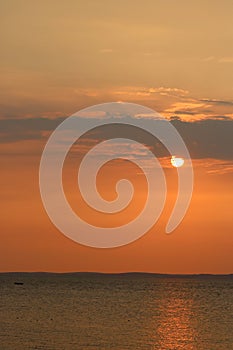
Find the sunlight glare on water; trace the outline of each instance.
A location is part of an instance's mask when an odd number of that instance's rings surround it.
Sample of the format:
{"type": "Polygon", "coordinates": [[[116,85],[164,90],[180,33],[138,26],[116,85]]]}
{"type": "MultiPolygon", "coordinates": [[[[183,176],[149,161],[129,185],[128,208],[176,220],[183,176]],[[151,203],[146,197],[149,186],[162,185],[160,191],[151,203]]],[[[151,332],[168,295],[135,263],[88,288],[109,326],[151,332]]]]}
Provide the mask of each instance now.
{"type": "Polygon", "coordinates": [[[0,339],[1,349],[10,350],[44,349],[48,350],[91,349],[137,350],[141,349],[176,350],[184,349],[189,350],[225,350],[233,348],[232,320],[233,316],[233,277],[227,277],[185,277],[179,278],[140,274],[115,275],[77,274],[56,275],[46,274],[1,274],[0,339]],[[15,285],[14,281],[21,281],[24,285],[15,285]]]}

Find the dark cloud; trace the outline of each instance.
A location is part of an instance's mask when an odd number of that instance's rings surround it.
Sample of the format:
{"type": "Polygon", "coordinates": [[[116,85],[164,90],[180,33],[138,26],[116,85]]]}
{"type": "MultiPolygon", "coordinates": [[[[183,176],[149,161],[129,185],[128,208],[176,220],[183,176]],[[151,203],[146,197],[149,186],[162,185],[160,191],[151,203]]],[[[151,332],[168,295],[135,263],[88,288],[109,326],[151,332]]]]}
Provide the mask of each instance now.
{"type": "Polygon", "coordinates": [[[179,115],[191,115],[192,116],[197,114],[197,112],[192,111],[180,110],[176,110],[175,109],[174,114],[179,115]]]}
{"type": "Polygon", "coordinates": [[[215,104],[219,105],[228,106],[233,106],[233,101],[222,100],[210,99],[200,99],[199,101],[207,103],[215,104]]]}
{"type": "MultiPolygon", "coordinates": [[[[181,120],[177,117],[172,118],[171,122],[178,131],[184,140],[188,148],[190,153],[193,158],[211,158],[231,160],[233,159],[232,137],[233,133],[233,120],[226,118],[220,115],[218,119],[209,119],[193,122],[186,122],[181,120]]],[[[44,132],[51,132],[66,118],[58,118],[54,119],[44,118],[35,118],[31,119],[9,119],[0,120],[0,143],[8,143],[22,140],[35,139],[43,139],[46,141],[47,137],[44,132]]],[[[158,140],[155,141],[154,137],[145,132],[135,130],[135,127],[128,126],[120,127],[115,124],[97,129],[84,136],[86,138],[90,138],[98,140],[101,139],[119,137],[131,137],[137,141],[144,143],[153,149],[157,156],[167,156],[167,151],[158,140]]],[[[80,130],[85,125],[91,123],[91,119],[85,118],[80,118],[80,130]]],[[[144,119],[142,123],[148,123],[148,127],[154,123],[153,119],[144,119]]],[[[130,116],[126,117],[130,124],[130,116]]]]}
{"type": "Polygon", "coordinates": [[[0,143],[17,142],[15,141],[34,139],[39,139],[43,138],[43,131],[52,131],[66,118],[57,118],[55,119],[43,118],[37,117],[39,118],[21,119],[4,119],[0,120],[0,143]]]}
{"type": "Polygon", "coordinates": [[[172,121],[172,123],[177,129],[187,145],[192,157],[197,158],[206,158],[229,159],[233,159],[232,134],[233,136],[233,120],[227,119],[221,118],[223,119],[207,119],[191,123],[178,120],[172,121]]]}

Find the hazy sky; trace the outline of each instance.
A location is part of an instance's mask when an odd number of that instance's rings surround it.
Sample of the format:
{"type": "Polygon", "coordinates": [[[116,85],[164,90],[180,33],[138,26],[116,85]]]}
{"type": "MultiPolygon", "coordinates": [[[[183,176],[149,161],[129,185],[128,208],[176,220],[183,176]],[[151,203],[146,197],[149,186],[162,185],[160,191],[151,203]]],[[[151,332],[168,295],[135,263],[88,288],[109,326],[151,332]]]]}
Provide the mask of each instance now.
{"type": "MultiPolygon", "coordinates": [[[[233,4],[231,0],[184,1],[152,0],[97,1],[91,0],[49,1],[9,0],[0,2],[0,146],[1,168],[0,271],[30,270],[61,271],[142,271],[192,273],[207,272],[226,273],[233,272],[232,198],[233,160],[232,148],[233,110],[233,27],[232,22],[233,4]],[[168,238],[163,232],[167,215],[167,211],[157,226],[143,238],[129,246],[108,251],[99,250],[83,247],[68,240],[53,227],[43,209],[38,188],[38,172],[41,153],[50,133],[66,117],[84,107],[107,101],[135,102],[155,109],[167,118],[176,117],[172,122],[184,138],[194,161],[195,181],[193,200],[189,212],[175,234],[168,238]]],[[[69,184],[68,192],[72,190],[69,184]]]]}
{"type": "Polygon", "coordinates": [[[204,98],[226,100],[232,100],[233,60],[233,48],[232,43],[233,31],[232,22],[233,4],[231,0],[215,1],[169,1],[165,0],[155,1],[104,1],[46,1],[34,2],[22,0],[12,1],[1,1],[0,22],[1,58],[1,78],[0,87],[4,105],[8,108],[19,107],[26,107],[24,113],[33,111],[38,109],[42,112],[64,107],[62,111],[75,111],[79,104],[89,105],[95,99],[92,92],[97,90],[99,99],[104,101],[112,91],[135,87],[140,87],[145,89],[163,87],[188,90],[192,98],[204,98]]]}

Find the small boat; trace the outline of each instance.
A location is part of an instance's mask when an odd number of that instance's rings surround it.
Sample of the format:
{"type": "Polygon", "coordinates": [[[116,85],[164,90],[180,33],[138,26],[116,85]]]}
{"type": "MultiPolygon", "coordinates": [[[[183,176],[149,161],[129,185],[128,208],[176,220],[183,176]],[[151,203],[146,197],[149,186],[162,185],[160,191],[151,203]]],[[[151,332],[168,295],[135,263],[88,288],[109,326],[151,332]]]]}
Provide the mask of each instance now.
{"type": "Polygon", "coordinates": [[[23,282],[14,282],[15,285],[23,285],[25,283],[23,282]]]}

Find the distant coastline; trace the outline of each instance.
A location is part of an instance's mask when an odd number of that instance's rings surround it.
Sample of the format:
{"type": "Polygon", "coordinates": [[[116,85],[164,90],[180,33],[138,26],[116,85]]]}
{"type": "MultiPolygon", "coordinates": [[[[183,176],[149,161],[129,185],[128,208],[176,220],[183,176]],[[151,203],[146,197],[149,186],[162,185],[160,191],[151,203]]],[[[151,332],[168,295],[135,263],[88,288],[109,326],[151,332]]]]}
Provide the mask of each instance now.
{"type": "Polygon", "coordinates": [[[28,276],[30,275],[41,276],[87,276],[92,277],[90,276],[111,277],[115,277],[119,276],[125,277],[129,276],[134,277],[139,277],[141,276],[146,277],[169,278],[208,278],[215,277],[219,278],[226,277],[232,277],[233,279],[233,273],[227,274],[213,274],[209,273],[203,274],[205,273],[197,274],[171,274],[144,272],[122,272],[116,273],[94,272],[47,272],[40,271],[36,272],[0,272],[0,276],[3,275],[7,275],[28,276]]]}

